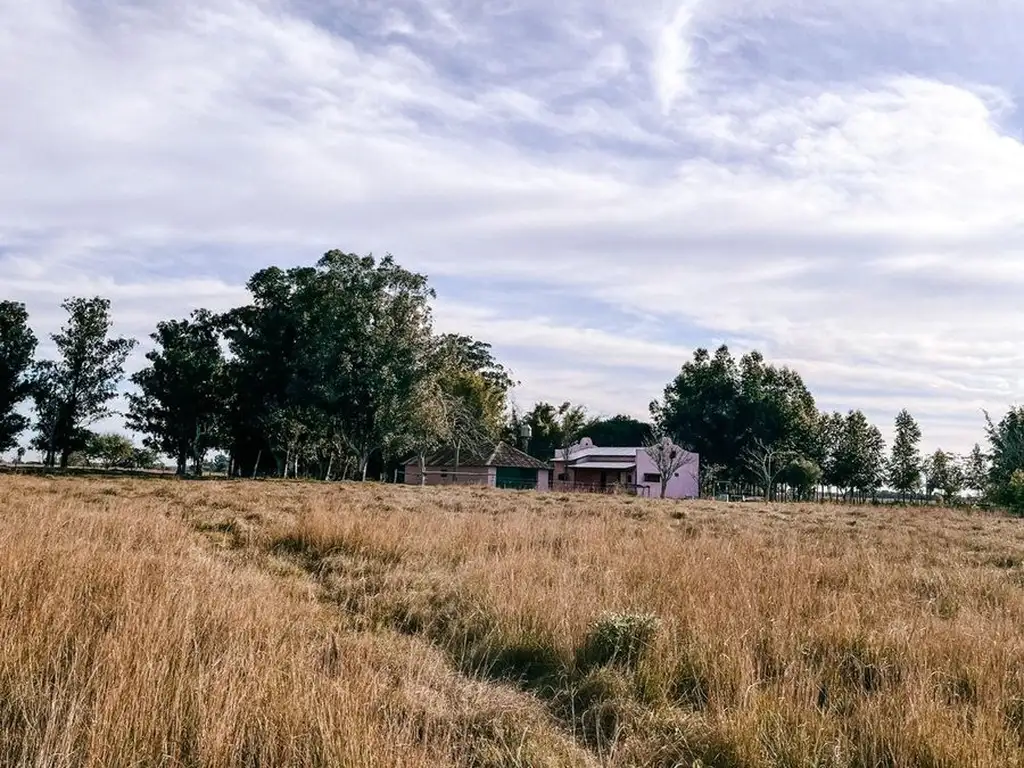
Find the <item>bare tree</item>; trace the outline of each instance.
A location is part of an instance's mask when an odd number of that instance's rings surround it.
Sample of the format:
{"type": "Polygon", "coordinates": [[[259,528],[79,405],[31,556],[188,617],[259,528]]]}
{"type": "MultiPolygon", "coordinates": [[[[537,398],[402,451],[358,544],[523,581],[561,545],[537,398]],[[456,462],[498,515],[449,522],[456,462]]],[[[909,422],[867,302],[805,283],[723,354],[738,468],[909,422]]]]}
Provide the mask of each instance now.
{"type": "Polygon", "coordinates": [[[581,406],[574,406],[568,401],[560,405],[556,413],[556,425],[561,444],[559,451],[564,463],[566,480],[569,476],[569,465],[572,455],[572,449],[581,437],[589,420],[585,408],[581,406]]]}
{"type": "Polygon", "coordinates": [[[799,454],[791,449],[768,445],[761,439],[755,438],[752,444],[743,450],[742,457],[746,468],[761,486],[764,492],[766,500],[771,500],[779,477],[799,454]]]}
{"type": "Polygon", "coordinates": [[[644,450],[660,473],[660,498],[665,498],[669,480],[683,467],[693,464],[696,459],[696,455],[675,444],[669,436],[663,436],[658,439],[647,442],[644,450]]]}

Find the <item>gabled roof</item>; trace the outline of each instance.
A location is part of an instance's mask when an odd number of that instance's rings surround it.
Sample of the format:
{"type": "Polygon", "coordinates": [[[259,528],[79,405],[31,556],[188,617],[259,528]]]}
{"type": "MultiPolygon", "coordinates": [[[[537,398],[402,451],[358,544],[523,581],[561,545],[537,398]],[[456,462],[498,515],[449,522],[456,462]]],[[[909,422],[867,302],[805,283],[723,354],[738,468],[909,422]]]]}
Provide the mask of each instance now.
{"type": "MultiPolygon", "coordinates": [[[[481,449],[463,448],[459,451],[458,461],[459,467],[494,467],[536,469],[549,469],[549,465],[502,441],[481,449]]],[[[433,467],[453,467],[456,463],[456,453],[454,448],[447,447],[426,458],[425,465],[433,467]]],[[[412,458],[406,464],[417,464],[417,459],[412,458]]]]}

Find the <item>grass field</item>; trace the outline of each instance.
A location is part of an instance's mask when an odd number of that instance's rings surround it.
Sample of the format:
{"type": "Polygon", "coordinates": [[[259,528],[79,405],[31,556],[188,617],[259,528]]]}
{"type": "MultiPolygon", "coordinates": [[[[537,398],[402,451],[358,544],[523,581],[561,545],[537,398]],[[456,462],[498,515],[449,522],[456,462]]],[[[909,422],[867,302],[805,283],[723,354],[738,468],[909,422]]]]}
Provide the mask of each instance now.
{"type": "Polygon", "coordinates": [[[1024,523],[985,514],[939,510],[737,505],[374,485],[0,476],[0,766],[718,766],[1024,766],[1024,523]]]}

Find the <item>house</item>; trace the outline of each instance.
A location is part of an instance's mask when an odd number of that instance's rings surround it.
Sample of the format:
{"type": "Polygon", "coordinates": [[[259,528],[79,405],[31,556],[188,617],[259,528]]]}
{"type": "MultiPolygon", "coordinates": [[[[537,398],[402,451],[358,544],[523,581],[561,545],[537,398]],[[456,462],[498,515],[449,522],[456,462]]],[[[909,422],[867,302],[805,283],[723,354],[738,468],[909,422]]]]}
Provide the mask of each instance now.
{"type": "MultiPolygon", "coordinates": [[[[553,458],[554,472],[553,487],[557,489],[610,492],[616,489],[652,497],[661,496],[661,474],[644,447],[602,447],[595,445],[591,439],[583,438],[580,442],[570,447],[568,451],[558,450],[553,458]]],[[[666,498],[696,498],[699,494],[699,456],[688,452],[686,462],[669,479],[666,488],[666,498]]]]}
{"type": "MultiPolygon", "coordinates": [[[[502,488],[548,490],[550,486],[550,466],[503,441],[482,450],[462,449],[456,459],[455,449],[447,448],[427,457],[425,461],[425,485],[475,485],[502,488]]],[[[421,484],[419,457],[414,457],[405,463],[405,483],[410,484],[421,484]]]]}

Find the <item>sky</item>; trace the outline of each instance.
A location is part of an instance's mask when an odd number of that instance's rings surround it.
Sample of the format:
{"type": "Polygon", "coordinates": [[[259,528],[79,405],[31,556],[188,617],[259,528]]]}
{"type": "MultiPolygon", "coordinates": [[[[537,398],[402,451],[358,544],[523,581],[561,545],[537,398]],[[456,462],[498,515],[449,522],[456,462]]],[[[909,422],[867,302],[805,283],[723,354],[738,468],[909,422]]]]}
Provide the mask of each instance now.
{"type": "MultiPolygon", "coordinates": [[[[965,451],[983,436],[983,408],[998,416],[1024,395],[1024,115],[1016,104],[1024,93],[1024,0],[631,0],[431,0],[382,3],[348,0],[0,0],[0,297],[25,301],[41,339],[61,326],[61,299],[85,294],[111,297],[118,332],[145,339],[160,319],[183,316],[201,305],[218,311],[245,302],[244,280],[262,266],[312,264],[327,249],[394,256],[403,266],[427,274],[437,291],[436,326],[486,339],[521,382],[515,399],[583,402],[594,414],[647,416],[647,409],[697,346],[754,349],[799,371],[823,409],[863,409],[889,436],[896,411],[909,407],[924,431],[923,447],[965,451]]],[[[143,344],[128,369],[142,366],[143,344]]]]}

